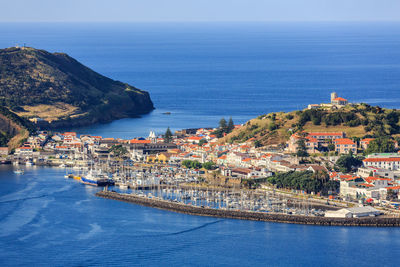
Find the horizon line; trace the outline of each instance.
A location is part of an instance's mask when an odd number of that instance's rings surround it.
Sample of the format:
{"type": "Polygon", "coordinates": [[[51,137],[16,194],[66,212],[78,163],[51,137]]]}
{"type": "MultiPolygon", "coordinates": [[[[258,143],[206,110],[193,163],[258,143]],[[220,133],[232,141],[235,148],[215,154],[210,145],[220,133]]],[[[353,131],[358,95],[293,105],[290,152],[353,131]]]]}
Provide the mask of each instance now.
{"type": "Polygon", "coordinates": [[[80,21],[58,20],[48,20],[38,21],[34,20],[18,21],[14,21],[0,20],[0,23],[272,23],[276,22],[295,23],[335,23],[333,22],[342,23],[364,23],[371,22],[376,23],[383,22],[381,23],[390,22],[400,22],[400,20],[393,20],[387,19],[389,20],[124,20],[118,21],[96,20],[86,21],[84,20],[80,21]]]}

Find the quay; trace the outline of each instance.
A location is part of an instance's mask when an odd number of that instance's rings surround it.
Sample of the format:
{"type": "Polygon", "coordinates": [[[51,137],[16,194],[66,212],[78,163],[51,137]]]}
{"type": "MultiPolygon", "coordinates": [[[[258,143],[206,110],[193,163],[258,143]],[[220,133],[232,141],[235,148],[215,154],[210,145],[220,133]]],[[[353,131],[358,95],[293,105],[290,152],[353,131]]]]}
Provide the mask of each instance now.
{"type": "Polygon", "coordinates": [[[237,219],[248,220],[272,222],[328,226],[358,226],[381,227],[396,227],[400,226],[400,218],[386,217],[382,216],[376,217],[354,218],[333,218],[317,216],[290,215],[286,214],[270,213],[251,211],[230,210],[222,209],[216,209],[204,207],[200,207],[186,204],[169,201],[156,198],[151,198],[130,194],[125,194],[109,191],[98,191],[95,196],[104,198],[127,202],[149,207],[155,208],[192,215],[237,219]]]}

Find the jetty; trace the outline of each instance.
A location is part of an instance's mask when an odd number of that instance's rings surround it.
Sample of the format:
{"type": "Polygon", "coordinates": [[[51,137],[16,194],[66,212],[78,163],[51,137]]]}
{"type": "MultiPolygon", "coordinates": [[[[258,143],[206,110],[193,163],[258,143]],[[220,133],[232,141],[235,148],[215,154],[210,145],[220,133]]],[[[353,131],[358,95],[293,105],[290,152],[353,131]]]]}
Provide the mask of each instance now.
{"type": "Polygon", "coordinates": [[[237,219],[260,221],[285,223],[330,226],[358,226],[381,227],[396,227],[400,226],[400,218],[380,216],[376,217],[350,218],[337,218],[317,216],[292,215],[276,213],[269,213],[253,211],[234,210],[222,209],[217,209],[186,204],[178,202],[170,201],[159,198],[143,196],[134,194],[127,194],[104,190],[96,193],[96,196],[108,199],[112,199],[154,208],[192,215],[237,219]]]}

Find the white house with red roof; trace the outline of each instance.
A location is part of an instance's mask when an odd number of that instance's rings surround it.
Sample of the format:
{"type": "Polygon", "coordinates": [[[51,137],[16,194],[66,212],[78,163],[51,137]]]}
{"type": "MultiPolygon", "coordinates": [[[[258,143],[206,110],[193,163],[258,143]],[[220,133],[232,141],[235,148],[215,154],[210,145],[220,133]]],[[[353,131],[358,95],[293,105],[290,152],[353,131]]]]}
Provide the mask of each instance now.
{"type": "Polygon", "coordinates": [[[338,97],[337,93],[336,92],[332,92],[334,93],[331,93],[331,104],[333,105],[340,106],[344,106],[348,104],[348,100],[341,97],[338,97]]]}
{"type": "Polygon", "coordinates": [[[399,170],[400,168],[400,157],[398,156],[396,157],[369,157],[363,160],[363,165],[366,167],[374,167],[382,169],[393,170],[399,170]]]}
{"type": "MultiPolygon", "coordinates": [[[[344,138],[346,133],[342,132],[311,132],[309,133],[305,133],[306,135],[305,139],[305,143],[307,150],[308,153],[315,153],[319,152],[318,148],[325,145],[326,146],[330,140],[334,140],[344,138]]],[[[288,143],[287,144],[287,151],[291,153],[293,153],[297,152],[298,145],[298,141],[302,138],[299,133],[294,133],[289,139],[288,143]]]]}
{"type": "Polygon", "coordinates": [[[366,150],[368,147],[370,143],[370,142],[374,140],[374,138],[365,138],[361,140],[360,141],[360,147],[361,149],[366,150]]]}
{"type": "Polygon", "coordinates": [[[187,140],[187,141],[191,143],[197,144],[202,140],[206,138],[203,136],[190,136],[192,137],[188,137],[187,140]]]}
{"type": "Polygon", "coordinates": [[[387,187],[393,186],[392,180],[388,178],[372,177],[366,177],[364,178],[356,176],[346,175],[341,175],[340,186],[340,195],[354,199],[360,198],[361,197],[379,199],[385,199],[387,192],[387,187]]]}

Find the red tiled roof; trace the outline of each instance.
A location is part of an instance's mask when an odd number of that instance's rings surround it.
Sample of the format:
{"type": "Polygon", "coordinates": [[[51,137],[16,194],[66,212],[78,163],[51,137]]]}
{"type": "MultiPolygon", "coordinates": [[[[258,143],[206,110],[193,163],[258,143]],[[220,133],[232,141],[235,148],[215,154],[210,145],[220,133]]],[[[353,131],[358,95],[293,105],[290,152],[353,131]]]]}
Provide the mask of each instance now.
{"type": "Polygon", "coordinates": [[[373,181],[382,180],[391,181],[391,179],[387,178],[372,177],[368,177],[363,179],[365,180],[365,181],[369,183],[372,183],[373,181]]]}
{"type": "Polygon", "coordinates": [[[128,142],[131,144],[148,144],[152,142],[149,140],[143,140],[133,139],[128,142]]]}
{"type": "Polygon", "coordinates": [[[365,138],[360,141],[363,142],[364,142],[368,144],[375,139],[373,138],[365,138]]]}
{"type": "Polygon", "coordinates": [[[319,141],[315,138],[309,137],[308,135],[307,140],[307,142],[316,143],[319,141]]]}
{"type": "Polygon", "coordinates": [[[370,187],[374,187],[374,185],[370,184],[363,183],[359,185],[361,186],[370,187]]]}
{"type": "Polygon", "coordinates": [[[335,132],[316,132],[312,133],[309,133],[310,136],[343,136],[343,133],[335,132]]]}
{"type": "Polygon", "coordinates": [[[348,100],[341,97],[338,97],[332,100],[339,101],[346,101],[348,100]]]}
{"type": "Polygon", "coordinates": [[[400,161],[400,157],[394,157],[392,158],[369,158],[362,160],[365,162],[396,162],[400,161]]]}
{"type": "Polygon", "coordinates": [[[335,139],[333,142],[337,145],[355,145],[355,144],[351,139],[345,138],[338,138],[340,139],[335,139]]]}
{"type": "Polygon", "coordinates": [[[338,173],[336,172],[332,172],[329,174],[330,178],[332,178],[338,175],[338,173]]]}
{"type": "Polygon", "coordinates": [[[394,186],[390,187],[386,187],[386,189],[399,190],[400,188],[400,186],[394,186]]]}
{"type": "Polygon", "coordinates": [[[189,137],[188,140],[200,140],[204,138],[205,137],[193,136],[191,137],[189,137]]]}

